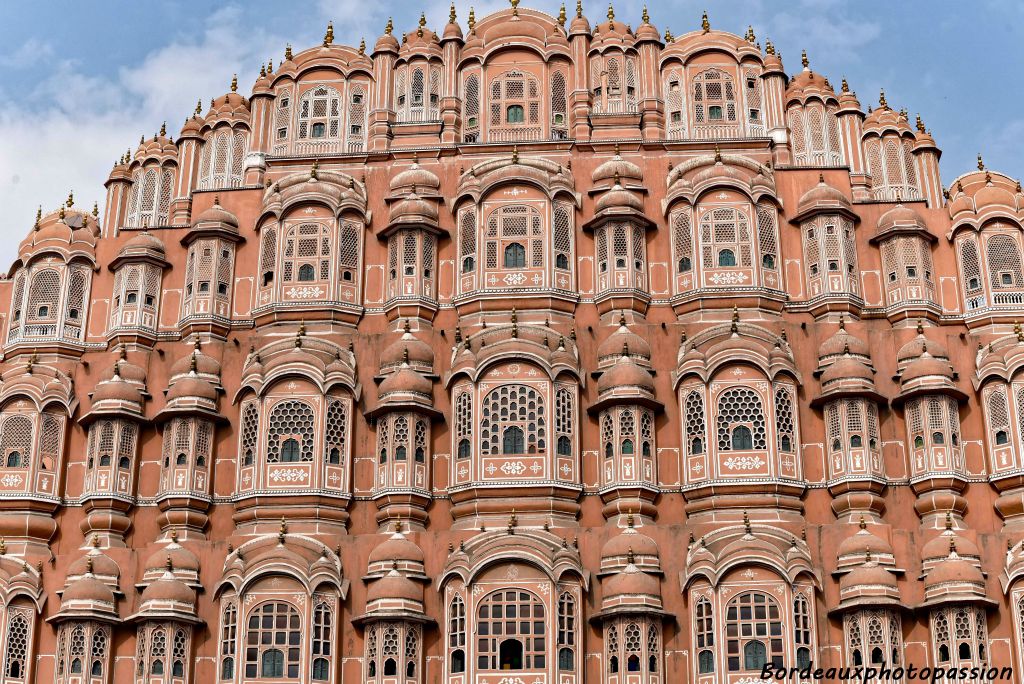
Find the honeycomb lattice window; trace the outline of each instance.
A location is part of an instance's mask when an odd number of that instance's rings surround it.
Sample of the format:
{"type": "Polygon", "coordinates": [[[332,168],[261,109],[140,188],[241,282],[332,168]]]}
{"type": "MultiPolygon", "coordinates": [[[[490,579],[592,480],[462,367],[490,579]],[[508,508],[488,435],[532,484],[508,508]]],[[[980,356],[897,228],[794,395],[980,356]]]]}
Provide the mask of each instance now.
{"type": "Polygon", "coordinates": [[[755,391],[744,388],[732,388],[722,393],[718,400],[717,411],[717,427],[718,447],[720,451],[739,450],[767,450],[765,417],[761,398],[755,391]]]}
{"type": "MultiPolygon", "coordinates": [[[[302,282],[323,282],[329,280],[332,255],[332,230],[327,226],[315,223],[311,223],[289,227],[284,233],[283,238],[284,248],[282,270],[282,279],[283,283],[302,282]]],[[[324,291],[325,298],[328,293],[324,291]]]]}
{"type": "Polygon", "coordinates": [[[686,137],[687,128],[685,98],[685,88],[681,71],[677,69],[671,69],[665,78],[665,93],[664,98],[666,110],[667,132],[670,139],[681,139],[686,137]]]}
{"type": "Polygon", "coordinates": [[[311,407],[304,402],[296,400],[286,400],[275,405],[268,418],[267,437],[267,461],[271,463],[302,461],[312,461],[314,453],[314,413],[311,407]]]}
{"type": "Polygon", "coordinates": [[[240,452],[242,465],[252,465],[255,461],[257,452],[258,436],[259,412],[258,405],[255,401],[245,404],[242,410],[241,421],[242,425],[240,443],[240,452]]]}
{"type": "Polygon", "coordinates": [[[480,79],[478,74],[474,73],[466,77],[464,88],[463,114],[464,142],[470,143],[479,141],[481,125],[480,116],[480,79]]]}
{"type": "Polygon", "coordinates": [[[348,410],[348,403],[341,399],[329,398],[326,417],[324,454],[325,462],[329,464],[342,464],[347,457],[346,446],[348,410]]]}
{"type": "Polygon", "coordinates": [[[33,424],[30,416],[15,414],[0,414],[2,421],[0,425],[0,456],[1,460],[0,467],[13,468],[27,468],[31,465],[33,437],[33,424]]]}
{"type": "Polygon", "coordinates": [[[674,211],[671,219],[673,230],[673,246],[676,272],[682,274],[693,270],[693,247],[690,215],[687,207],[674,211]]]}
{"type": "Polygon", "coordinates": [[[797,444],[792,393],[789,388],[784,386],[776,389],[775,396],[775,418],[779,452],[794,453],[797,449],[797,444]]]}
{"type": "Polygon", "coordinates": [[[334,88],[324,85],[318,85],[307,91],[300,99],[298,114],[298,132],[297,139],[302,140],[336,140],[340,137],[341,114],[341,97],[339,92],[334,88]]]}
{"type": "Polygon", "coordinates": [[[10,606],[7,609],[7,619],[3,665],[5,678],[4,682],[19,682],[27,680],[27,672],[32,620],[32,611],[27,609],[10,606]]]}
{"type": "Polygon", "coordinates": [[[688,392],[684,401],[685,419],[685,429],[687,441],[686,448],[689,455],[705,454],[706,450],[706,436],[704,398],[703,392],[699,389],[688,392]]]}
{"type": "Polygon", "coordinates": [[[545,453],[547,448],[547,430],[544,399],[534,388],[525,385],[507,384],[490,391],[484,400],[480,418],[480,446],[482,455],[545,453]]]}
{"type": "Polygon", "coordinates": [[[711,68],[696,75],[693,82],[694,122],[699,125],[712,124],[733,123],[737,122],[737,114],[734,85],[732,77],[723,71],[711,68]]]}
{"type": "Polygon", "coordinates": [[[556,139],[563,139],[568,137],[568,115],[566,75],[561,72],[554,72],[551,77],[551,138],[556,139]]]}
{"type": "Polygon", "coordinates": [[[701,244],[703,264],[705,269],[736,267],[750,267],[752,262],[751,251],[751,239],[747,216],[734,208],[718,208],[705,213],[701,221],[701,244]]]}
{"type": "Polygon", "coordinates": [[[1021,253],[1017,240],[1012,235],[1002,234],[995,234],[988,238],[986,245],[986,250],[990,282],[993,289],[1019,288],[1024,287],[1024,270],[1022,270],[1021,253]]]}

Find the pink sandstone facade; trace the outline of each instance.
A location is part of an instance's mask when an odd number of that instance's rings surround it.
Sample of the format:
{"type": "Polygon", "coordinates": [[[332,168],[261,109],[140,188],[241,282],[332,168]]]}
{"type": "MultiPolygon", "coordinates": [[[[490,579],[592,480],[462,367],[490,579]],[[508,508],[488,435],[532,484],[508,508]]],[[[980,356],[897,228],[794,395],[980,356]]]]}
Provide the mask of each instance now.
{"type": "Polygon", "coordinates": [[[578,9],[555,17],[513,3],[490,16],[394,34],[390,25],[372,48],[324,43],[265,66],[248,97],[232,89],[189,117],[175,140],[162,131],[119,160],[108,178],[104,215],[67,203],[38,217],[0,289],[0,683],[363,682],[374,684],[631,684],[748,682],[764,665],[1020,666],[1024,657],[1024,333],[1016,323],[1024,308],[1024,193],[1019,182],[979,165],[943,189],[934,138],[884,102],[866,112],[845,82],[839,90],[807,66],[789,77],[772,45],[702,26],[677,38],[658,32],[645,12],[634,29],[610,10],[596,26],[578,9]]]}

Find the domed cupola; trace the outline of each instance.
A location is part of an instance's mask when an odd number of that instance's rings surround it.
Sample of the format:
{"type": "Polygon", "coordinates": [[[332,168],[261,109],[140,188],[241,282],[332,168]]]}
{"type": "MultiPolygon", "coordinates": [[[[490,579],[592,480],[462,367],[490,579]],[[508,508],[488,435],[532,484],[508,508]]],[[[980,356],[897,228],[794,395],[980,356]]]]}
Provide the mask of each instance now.
{"type": "Polygon", "coordinates": [[[607,12],[607,20],[595,26],[592,33],[593,37],[590,49],[602,51],[611,47],[616,47],[621,49],[633,47],[637,39],[627,23],[616,19],[613,7],[610,3],[607,12]]]}
{"type": "Polygon", "coordinates": [[[986,596],[986,580],[978,566],[959,554],[956,539],[949,537],[947,544],[947,554],[944,559],[935,563],[924,579],[925,601],[918,607],[922,608],[939,605],[971,603],[996,606],[995,602],[986,596]]]}
{"type": "Polygon", "coordinates": [[[67,583],[61,595],[61,607],[52,619],[59,620],[78,619],[97,620],[109,622],[120,622],[120,616],[117,610],[114,592],[108,584],[98,578],[93,572],[94,556],[86,555],[84,573],[72,579],[70,575],[67,583]]]}
{"type": "Polygon", "coordinates": [[[423,570],[423,553],[416,544],[407,539],[398,529],[398,525],[391,536],[371,552],[367,574],[363,580],[369,583],[366,600],[366,612],[352,621],[356,624],[370,624],[381,620],[410,621],[414,623],[433,622],[425,616],[423,583],[429,581],[423,570]]]}
{"type": "Polygon", "coordinates": [[[163,577],[168,561],[172,564],[172,575],[194,589],[202,588],[199,578],[200,563],[197,556],[178,542],[178,536],[176,530],[171,530],[168,543],[160,547],[149,556],[144,565],[145,569],[142,578],[142,584],[148,584],[154,582],[163,577]]]}
{"type": "MultiPolygon", "coordinates": [[[[181,622],[194,623],[200,622],[196,615],[196,592],[176,575],[172,555],[166,554],[163,560],[163,571],[157,579],[146,586],[141,594],[139,610],[128,619],[133,621],[163,619],[181,622]]],[[[146,574],[153,574],[155,567],[146,569],[146,574]]]]}
{"type": "Polygon", "coordinates": [[[389,17],[384,33],[378,39],[374,47],[374,53],[381,52],[392,52],[397,54],[399,50],[399,43],[393,34],[393,22],[389,17]]]}
{"type": "Polygon", "coordinates": [[[660,552],[658,546],[654,540],[634,527],[634,516],[630,513],[626,518],[626,528],[620,533],[610,538],[601,549],[601,562],[599,574],[604,575],[625,570],[629,563],[630,554],[632,554],[633,563],[638,569],[651,574],[660,575],[662,571],[660,563],[660,552]]]}
{"type": "Polygon", "coordinates": [[[426,375],[432,375],[434,371],[434,353],[432,347],[412,334],[408,319],[403,324],[403,333],[399,339],[387,346],[381,354],[380,365],[380,371],[382,375],[398,369],[405,363],[412,369],[426,375]]]}
{"type": "Polygon", "coordinates": [[[407,59],[414,56],[426,56],[441,57],[442,53],[439,38],[436,33],[426,26],[425,14],[421,13],[417,28],[403,36],[403,41],[399,49],[399,54],[401,58],[407,59]]]}
{"type": "Polygon", "coordinates": [[[871,132],[879,134],[889,131],[894,131],[900,135],[905,134],[913,135],[909,122],[904,114],[889,107],[883,91],[880,95],[879,106],[871,111],[865,118],[863,128],[865,133],[871,132]]]}
{"type": "Polygon", "coordinates": [[[863,553],[863,562],[841,577],[840,582],[840,610],[863,607],[898,606],[903,605],[903,599],[900,593],[895,575],[876,560],[869,550],[863,553]]]}
{"type": "Polygon", "coordinates": [[[166,405],[155,418],[159,423],[176,416],[195,415],[214,420],[225,420],[217,410],[218,399],[222,389],[220,382],[220,364],[214,359],[200,352],[198,337],[192,354],[187,355],[174,364],[171,369],[169,390],[166,395],[166,405]],[[187,363],[187,370],[183,369],[187,363]]]}
{"type": "Polygon", "coordinates": [[[836,101],[836,95],[828,79],[816,73],[810,69],[806,50],[802,54],[802,61],[803,69],[791,79],[785,94],[785,101],[788,103],[796,101],[802,104],[812,98],[817,98],[823,102],[836,101]]]}
{"type": "Polygon", "coordinates": [[[897,235],[913,235],[923,237],[930,242],[936,242],[937,238],[929,232],[927,224],[918,212],[898,200],[896,206],[882,214],[878,221],[876,231],[871,240],[875,242],[897,235]]]}
{"type": "Polygon", "coordinates": [[[592,172],[592,180],[594,192],[602,191],[611,189],[614,185],[618,184],[624,187],[643,183],[643,173],[640,167],[634,163],[623,158],[620,152],[619,145],[616,143],[614,156],[601,164],[592,172]]]}
{"type": "Polygon", "coordinates": [[[189,244],[199,237],[208,236],[222,237],[236,241],[241,239],[239,232],[239,222],[237,217],[220,204],[219,196],[215,196],[213,205],[199,214],[193,222],[191,228],[182,239],[182,244],[189,244]]]}
{"type": "Polygon", "coordinates": [[[947,513],[944,530],[927,542],[921,547],[922,569],[923,573],[927,574],[937,565],[942,562],[949,556],[951,548],[955,548],[958,557],[971,563],[980,568],[982,564],[979,546],[961,532],[955,531],[952,513],[947,513]]]}
{"type": "Polygon", "coordinates": [[[168,160],[177,161],[178,148],[173,139],[167,136],[166,123],[163,123],[159,132],[150,139],[142,138],[134,155],[132,165],[139,164],[144,165],[148,162],[155,162],[159,165],[168,160]]]}
{"type": "Polygon", "coordinates": [[[933,356],[929,351],[928,342],[921,345],[920,355],[910,361],[900,376],[901,391],[893,401],[898,405],[914,397],[925,395],[944,395],[952,397],[958,401],[966,401],[967,395],[957,387],[954,369],[947,358],[933,356]]]}
{"type": "Polygon", "coordinates": [[[426,579],[425,568],[425,555],[421,548],[401,532],[401,523],[396,522],[392,533],[385,541],[374,548],[369,555],[367,577],[382,577],[390,573],[391,569],[396,569],[408,576],[426,579]]]}
{"type": "Polygon", "coordinates": [[[651,22],[646,6],[643,7],[642,14],[641,23],[638,27],[635,33],[637,45],[648,42],[662,43],[661,35],[658,30],[651,22]]]}
{"type": "Polygon", "coordinates": [[[819,174],[818,184],[814,186],[802,195],[799,200],[796,215],[790,220],[794,223],[798,223],[818,215],[824,214],[845,216],[855,221],[859,219],[853,211],[851,201],[840,191],[826,182],[823,174],[819,174]]]}
{"type": "Polygon", "coordinates": [[[878,535],[870,531],[863,515],[861,515],[857,532],[843,540],[839,545],[837,553],[837,570],[846,571],[859,566],[864,560],[866,554],[870,554],[871,558],[880,565],[892,568],[895,564],[894,550],[890,543],[878,535]]]}
{"type": "Polygon", "coordinates": [[[120,594],[119,584],[120,568],[116,562],[100,550],[100,538],[96,535],[92,535],[89,548],[86,554],[74,560],[68,567],[66,579],[66,584],[70,584],[90,573],[94,577],[108,586],[113,593],[120,594]]]}
{"type": "Polygon", "coordinates": [[[68,260],[80,254],[91,263],[95,260],[96,239],[98,234],[98,219],[84,211],[73,208],[73,197],[69,196],[68,202],[64,203],[55,211],[44,215],[39,210],[31,233],[22,242],[19,247],[19,254],[22,261],[27,264],[35,256],[45,252],[54,252],[68,260]]]}
{"type": "Polygon", "coordinates": [[[162,268],[169,265],[166,256],[166,248],[162,240],[149,231],[143,230],[134,235],[123,245],[110,265],[111,270],[115,270],[122,264],[130,262],[145,262],[152,263],[162,268]]]}
{"type": "Polygon", "coordinates": [[[237,92],[238,88],[237,76],[233,76],[229,92],[211,101],[211,106],[205,117],[203,131],[208,130],[223,122],[231,124],[238,122],[248,124],[250,117],[250,103],[248,99],[237,92]]]}
{"type": "Polygon", "coordinates": [[[870,346],[858,337],[853,335],[846,330],[845,318],[841,316],[839,322],[839,327],[835,334],[825,340],[818,348],[819,372],[825,369],[828,365],[842,357],[848,355],[858,358],[865,363],[870,364],[870,346]]]}
{"type": "Polygon", "coordinates": [[[916,328],[917,335],[899,349],[897,353],[897,372],[901,373],[906,370],[907,365],[921,356],[927,350],[930,355],[936,359],[949,361],[949,353],[941,342],[925,337],[923,324],[919,321],[916,328]]]}
{"type": "Polygon", "coordinates": [[[630,354],[628,345],[624,344],[618,361],[601,375],[598,381],[598,402],[590,407],[592,411],[598,411],[602,408],[617,403],[639,404],[653,408],[661,408],[662,404],[654,398],[654,382],[650,371],[636,363],[630,354]]]}
{"type": "Polygon", "coordinates": [[[124,357],[122,348],[122,356],[112,366],[110,377],[99,382],[90,396],[92,406],[89,412],[82,416],[81,421],[86,424],[101,417],[122,417],[142,419],[144,404],[149,395],[145,385],[145,374],[140,367],[128,363],[124,357]],[[131,380],[122,377],[121,370],[127,370],[135,379],[131,380]]]}
{"type": "Polygon", "coordinates": [[[402,405],[406,407],[413,406],[425,410],[432,409],[433,404],[432,395],[432,382],[415,370],[411,368],[406,359],[407,351],[404,351],[403,361],[397,370],[387,375],[378,388],[378,397],[380,401],[378,409],[387,406],[392,409],[402,405]]]}
{"type": "Polygon", "coordinates": [[[647,614],[658,616],[663,614],[662,607],[661,582],[657,576],[640,569],[635,562],[635,552],[627,550],[625,567],[603,578],[601,583],[603,591],[601,610],[594,615],[594,619],[604,619],[620,614],[647,614]]]}
{"type": "Polygon", "coordinates": [[[625,314],[620,312],[619,324],[616,330],[598,345],[598,369],[603,370],[611,368],[618,362],[622,355],[623,349],[627,349],[629,356],[640,366],[649,368],[651,364],[651,346],[642,336],[632,332],[626,324],[625,314]]]}

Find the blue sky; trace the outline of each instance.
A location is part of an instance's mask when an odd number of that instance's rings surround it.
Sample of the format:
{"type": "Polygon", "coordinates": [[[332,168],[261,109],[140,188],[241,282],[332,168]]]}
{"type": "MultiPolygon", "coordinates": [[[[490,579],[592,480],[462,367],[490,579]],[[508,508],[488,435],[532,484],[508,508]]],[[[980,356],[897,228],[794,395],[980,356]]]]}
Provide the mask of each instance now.
{"type": "MultiPolygon", "coordinates": [[[[233,73],[238,73],[242,91],[248,93],[262,62],[281,59],[288,41],[298,50],[320,42],[328,19],[334,20],[336,41],[356,44],[364,36],[371,47],[391,15],[398,33],[414,29],[421,10],[426,12],[429,26],[438,29],[447,21],[449,1],[313,0],[299,5],[261,0],[229,3],[200,0],[106,0],[99,2],[55,0],[35,3],[5,2],[0,25],[0,227],[0,271],[15,258],[16,243],[29,231],[37,204],[53,209],[73,188],[80,205],[104,199],[102,184],[116,157],[137,144],[141,134],[153,135],[164,119],[175,136],[200,97],[204,102],[226,91],[233,73]]],[[[741,34],[752,24],[760,41],[771,38],[791,75],[800,69],[800,50],[807,49],[812,67],[836,84],[845,76],[865,107],[876,104],[879,90],[884,86],[890,106],[921,114],[943,152],[941,163],[944,183],[975,167],[975,155],[982,152],[987,166],[1017,177],[1024,175],[1024,110],[1016,77],[1024,58],[1024,3],[1006,0],[902,2],[870,0],[647,0],[652,23],[677,35],[698,28],[705,7],[713,26],[741,34]]],[[[456,1],[459,20],[464,22],[471,3],[478,17],[509,5],[507,0],[456,1]]],[[[642,0],[614,0],[616,18],[636,26],[640,21],[642,0]]],[[[607,3],[584,0],[584,10],[593,23],[605,16],[607,3]]],[[[557,13],[560,0],[523,0],[522,5],[557,13]]]]}

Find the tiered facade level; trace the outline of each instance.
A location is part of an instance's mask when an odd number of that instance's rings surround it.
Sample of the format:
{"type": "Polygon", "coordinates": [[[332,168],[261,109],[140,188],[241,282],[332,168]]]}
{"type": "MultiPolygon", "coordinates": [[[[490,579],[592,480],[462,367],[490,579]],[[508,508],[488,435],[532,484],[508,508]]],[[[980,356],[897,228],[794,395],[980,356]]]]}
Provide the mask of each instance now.
{"type": "Polygon", "coordinates": [[[37,218],[0,290],[3,355],[0,371],[0,681],[69,684],[368,682],[372,684],[642,684],[750,681],[766,663],[790,665],[1024,666],[1024,338],[1023,193],[1019,182],[980,166],[942,189],[933,137],[884,102],[866,113],[844,81],[839,92],[807,66],[790,78],[771,44],[703,27],[675,38],[658,32],[645,14],[634,30],[610,9],[604,22],[548,14],[513,6],[460,28],[454,15],[439,35],[421,23],[399,39],[389,28],[372,49],[324,43],[264,66],[249,98],[232,89],[188,118],[176,141],[162,131],[119,160],[109,177],[104,216],[66,204],[37,218]]]}

